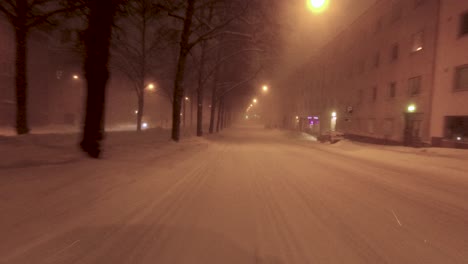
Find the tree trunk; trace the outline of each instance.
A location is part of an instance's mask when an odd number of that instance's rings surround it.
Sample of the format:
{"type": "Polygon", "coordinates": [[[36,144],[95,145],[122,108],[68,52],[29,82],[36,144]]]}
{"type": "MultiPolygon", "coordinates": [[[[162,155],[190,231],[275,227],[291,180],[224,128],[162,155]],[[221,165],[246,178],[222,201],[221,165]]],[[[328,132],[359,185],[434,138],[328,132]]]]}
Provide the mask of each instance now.
{"type": "Polygon", "coordinates": [[[138,100],[137,125],[137,131],[141,131],[143,118],[144,112],[144,92],[139,95],[138,96],[138,100]]]}
{"type": "Polygon", "coordinates": [[[207,46],[205,40],[203,43],[202,41],[201,54],[199,72],[198,80],[197,95],[197,136],[199,137],[203,136],[203,111],[204,91],[203,82],[206,53],[206,48],[207,46]]]}
{"type": "Polygon", "coordinates": [[[185,70],[186,61],[190,50],[189,41],[191,31],[192,21],[195,9],[195,0],[187,0],[188,5],[186,11],[184,22],[183,31],[181,35],[179,58],[176,71],[176,75],[174,83],[173,110],[173,115],[172,132],[171,139],[177,142],[180,140],[180,123],[181,119],[180,117],[182,102],[184,94],[184,89],[183,85],[185,70]]]}
{"type": "Polygon", "coordinates": [[[218,107],[217,122],[216,128],[216,132],[219,132],[220,130],[221,122],[222,110],[224,103],[224,99],[222,98],[220,98],[218,107]]]}
{"type": "Polygon", "coordinates": [[[16,74],[15,78],[16,90],[16,132],[20,135],[29,133],[29,129],[27,119],[27,68],[27,31],[26,27],[17,27],[15,32],[16,40],[16,74]]]}
{"type": "Polygon", "coordinates": [[[18,0],[16,4],[17,19],[14,25],[15,29],[16,47],[16,70],[15,75],[16,109],[16,131],[18,135],[25,134],[30,132],[28,125],[27,114],[27,39],[28,29],[26,24],[27,22],[28,4],[27,0],[18,0]]]}
{"type": "Polygon", "coordinates": [[[82,149],[91,157],[98,158],[100,154],[100,142],[103,138],[104,130],[104,116],[105,108],[106,86],[109,76],[108,66],[110,42],[114,16],[118,5],[117,0],[94,0],[90,2],[90,12],[88,26],[85,37],[85,53],[84,70],[87,81],[87,93],[86,110],[82,138],[80,145],[82,149]]]}
{"type": "Polygon", "coordinates": [[[225,117],[226,109],[225,102],[223,102],[223,106],[221,110],[221,119],[220,124],[221,122],[220,126],[220,130],[223,130],[225,127],[225,117]]]}

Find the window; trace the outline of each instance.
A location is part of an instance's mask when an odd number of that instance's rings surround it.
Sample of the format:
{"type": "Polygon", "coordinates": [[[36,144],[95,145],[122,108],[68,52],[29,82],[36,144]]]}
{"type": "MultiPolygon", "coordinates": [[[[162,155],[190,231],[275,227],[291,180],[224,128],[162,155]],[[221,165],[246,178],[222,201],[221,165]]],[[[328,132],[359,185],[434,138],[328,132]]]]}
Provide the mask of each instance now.
{"type": "Polygon", "coordinates": [[[466,12],[462,14],[460,18],[460,26],[459,35],[460,37],[465,35],[468,34],[468,12],[466,12]]]}
{"type": "Polygon", "coordinates": [[[456,71],[455,82],[455,90],[457,91],[464,90],[468,90],[468,65],[465,65],[457,67],[456,71]]]}
{"type": "Polygon", "coordinates": [[[358,73],[363,73],[364,71],[365,62],[362,60],[360,62],[359,60],[358,67],[358,73]]]}
{"type": "Polygon", "coordinates": [[[378,51],[374,56],[374,67],[377,68],[379,67],[380,59],[380,54],[378,51]]]}
{"type": "Polygon", "coordinates": [[[376,23],[375,32],[376,33],[380,32],[382,28],[382,20],[383,20],[381,16],[377,21],[376,23]]]}
{"type": "Polygon", "coordinates": [[[426,0],[414,0],[414,4],[415,8],[420,6],[426,2],[426,0]]]}
{"type": "Polygon", "coordinates": [[[421,31],[413,35],[412,39],[412,43],[411,50],[413,52],[417,52],[422,50],[423,48],[423,31],[421,31]]]}
{"type": "Polygon", "coordinates": [[[391,22],[395,22],[399,20],[402,16],[403,11],[403,7],[401,2],[396,2],[392,7],[392,11],[391,22]]]}
{"type": "Polygon", "coordinates": [[[421,78],[419,75],[418,77],[410,78],[408,81],[409,94],[410,96],[414,96],[420,94],[421,86],[421,78]]]}
{"type": "Polygon", "coordinates": [[[363,100],[364,92],[361,88],[358,92],[357,98],[358,104],[361,104],[363,100]]]}
{"type": "Polygon", "coordinates": [[[373,119],[368,119],[368,133],[370,134],[374,134],[375,132],[375,121],[377,120],[373,119]]]}
{"type": "Polygon", "coordinates": [[[385,138],[386,137],[391,137],[393,135],[394,121],[394,120],[389,118],[384,120],[383,130],[385,138]]]}
{"type": "Polygon", "coordinates": [[[389,92],[388,94],[389,98],[395,98],[396,96],[396,82],[391,82],[389,85],[389,92]]]}
{"type": "Polygon", "coordinates": [[[391,52],[391,61],[396,61],[398,59],[399,55],[399,47],[398,43],[396,43],[392,45],[391,52]]]}
{"type": "Polygon", "coordinates": [[[376,101],[377,99],[377,87],[375,86],[373,87],[372,88],[372,101],[376,101]]]}
{"type": "Polygon", "coordinates": [[[459,141],[467,141],[468,139],[468,116],[446,116],[445,119],[445,130],[444,137],[447,139],[451,139],[459,141]]]}

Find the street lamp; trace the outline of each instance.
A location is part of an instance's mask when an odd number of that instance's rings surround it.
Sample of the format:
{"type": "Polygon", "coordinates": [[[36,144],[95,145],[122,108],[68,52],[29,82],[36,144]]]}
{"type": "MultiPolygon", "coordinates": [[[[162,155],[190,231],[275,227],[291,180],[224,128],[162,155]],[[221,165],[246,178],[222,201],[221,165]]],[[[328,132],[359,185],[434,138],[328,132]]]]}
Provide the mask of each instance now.
{"type": "Polygon", "coordinates": [[[257,99],[255,97],[253,100],[254,105],[255,104],[257,103],[257,99]]]}
{"type": "Polygon", "coordinates": [[[329,3],[328,2],[330,1],[326,0],[307,0],[308,6],[311,11],[315,13],[320,13],[324,11],[327,7],[329,3]]]}
{"type": "Polygon", "coordinates": [[[268,86],[266,85],[265,84],[262,88],[263,92],[267,92],[268,90],[268,86]]]}
{"type": "Polygon", "coordinates": [[[73,79],[78,80],[79,78],[79,76],[77,75],[73,75],[73,79]]]}
{"type": "Polygon", "coordinates": [[[409,105],[407,109],[409,113],[414,113],[416,110],[416,106],[414,104],[410,104],[412,105],[409,105]]]}
{"type": "Polygon", "coordinates": [[[151,83],[147,86],[148,90],[153,91],[155,88],[154,84],[151,83]]]}
{"type": "Polygon", "coordinates": [[[188,101],[190,99],[187,97],[185,97],[185,100],[188,101]]]}

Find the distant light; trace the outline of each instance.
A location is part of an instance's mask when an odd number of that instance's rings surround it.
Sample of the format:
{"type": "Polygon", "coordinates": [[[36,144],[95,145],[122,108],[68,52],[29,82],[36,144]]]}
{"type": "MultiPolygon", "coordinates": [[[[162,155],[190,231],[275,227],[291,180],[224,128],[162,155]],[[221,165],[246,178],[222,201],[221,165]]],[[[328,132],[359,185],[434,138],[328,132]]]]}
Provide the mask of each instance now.
{"type": "Polygon", "coordinates": [[[73,75],[73,79],[78,80],[79,78],[79,76],[77,75],[73,75]]]}
{"type": "Polygon", "coordinates": [[[148,86],[149,91],[150,90],[154,90],[155,88],[154,84],[150,83],[148,86]]]}
{"type": "Polygon", "coordinates": [[[299,116],[294,117],[296,118],[297,121],[299,118],[299,116]]]}
{"type": "Polygon", "coordinates": [[[313,118],[309,116],[309,117],[306,118],[310,120],[313,118]]]}
{"type": "Polygon", "coordinates": [[[268,91],[268,86],[266,85],[265,84],[262,88],[263,91],[266,92],[268,91]]]}
{"type": "Polygon", "coordinates": [[[248,114],[247,116],[246,114],[245,119],[247,119],[248,121],[249,117],[248,114]]]}
{"type": "Polygon", "coordinates": [[[461,137],[457,137],[457,140],[460,141],[463,139],[461,137]]]}
{"type": "Polygon", "coordinates": [[[257,99],[255,97],[253,100],[253,103],[257,103],[257,99]]]}
{"type": "Polygon", "coordinates": [[[134,112],[135,114],[139,114],[137,113],[140,111],[136,110],[134,112]]]}
{"type": "Polygon", "coordinates": [[[143,129],[144,128],[148,128],[148,122],[147,124],[146,122],[142,124],[143,129]]]}
{"type": "Polygon", "coordinates": [[[253,104],[250,104],[250,107],[253,107],[253,104]]]}
{"type": "Polygon", "coordinates": [[[420,51],[424,48],[420,47],[419,47],[415,50],[418,51],[420,51]]]}
{"type": "Polygon", "coordinates": [[[408,112],[412,113],[416,111],[416,106],[412,104],[413,105],[409,105],[407,109],[408,111],[408,112]]]}
{"type": "Polygon", "coordinates": [[[331,116],[332,114],[332,117],[336,118],[337,117],[337,113],[336,112],[332,112],[331,116]]]}
{"type": "Polygon", "coordinates": [[[185,100],[188,101],[190,99],[187,97],[185,97],[185,100]]]}

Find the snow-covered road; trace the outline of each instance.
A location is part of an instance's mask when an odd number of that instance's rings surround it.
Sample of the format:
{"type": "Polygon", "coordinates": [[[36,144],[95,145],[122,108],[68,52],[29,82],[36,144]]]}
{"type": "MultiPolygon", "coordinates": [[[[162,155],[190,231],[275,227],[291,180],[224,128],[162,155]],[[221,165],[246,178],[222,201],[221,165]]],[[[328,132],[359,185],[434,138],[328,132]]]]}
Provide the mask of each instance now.
{"type": "MultiPolygon", "coordinates": [[[[55,157],[56,161],[47,163],[51,158],[38,159],[29,153],[28,162],[12,160],[0,167],[0,263],[10,264],[19,263],[92,263],[96,264],[141,263],[175,264],[180,263],[220,264],[269,263],[273,264],[298,263],[468,263],[468,159],[410,152],[350,144],[326,145],[300,140],[287,133],[256,128],[237,128],[207,139],[190,139],[178,144],[169,143],[166,139],[147,142],[141,145],[136,141],[111,148],[106,159],[99,161],[85,159],[79,156],[55,157]]],[[[62,151],[48,145],[49,151],[62,151]]]]}

